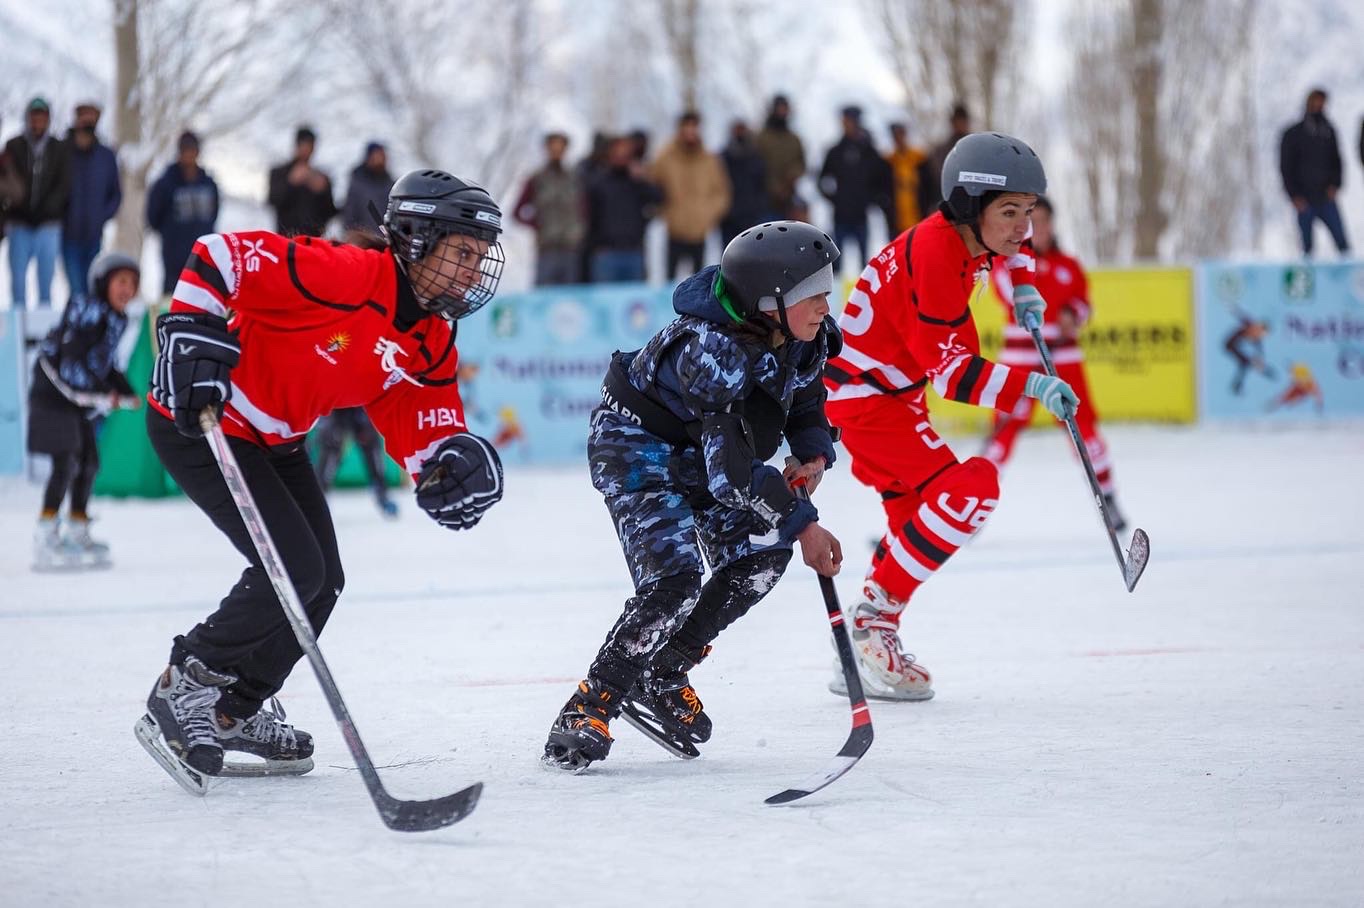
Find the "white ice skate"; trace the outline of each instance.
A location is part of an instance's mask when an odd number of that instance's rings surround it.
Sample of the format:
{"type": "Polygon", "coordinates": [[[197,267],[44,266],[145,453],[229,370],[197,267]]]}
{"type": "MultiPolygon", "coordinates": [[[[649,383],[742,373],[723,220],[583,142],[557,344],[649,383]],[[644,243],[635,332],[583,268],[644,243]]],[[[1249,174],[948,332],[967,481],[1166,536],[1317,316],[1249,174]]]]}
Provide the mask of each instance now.
{"type": "MultiPolygon", "coordinates": [[[[907,603],[892,601],[877,584],[868,581],[864,590],[865,600],[856,606],[848,623],[853,648],[866,695],[871,699],[905,701],[930,700],[934,695],[930,673],[916,662],[912,654],[903,652],[898,635],[898,616],[907,603]]],[[[846,696],[847,691],[840,664],[835,659],[833,680],[828,684],[831,692],[846,696]]]]}
{"type": "Polygon", "coordinates": [[[81,570],[84,566],[79,548],[71,543],[62,533],[59,520],[55,517],[40,518],[34,537],[34,553],[33,570],[37,572],[60,572],[81,570]]]}
{"type": "Polygon", "coordinates": [[[111,566],[109,546],[105,543],[91,537],[88,520],[68,520],[66,528],[65,540],[67,544],[77,555],[81,567],[89,568],[103,568],[111,566]]]}

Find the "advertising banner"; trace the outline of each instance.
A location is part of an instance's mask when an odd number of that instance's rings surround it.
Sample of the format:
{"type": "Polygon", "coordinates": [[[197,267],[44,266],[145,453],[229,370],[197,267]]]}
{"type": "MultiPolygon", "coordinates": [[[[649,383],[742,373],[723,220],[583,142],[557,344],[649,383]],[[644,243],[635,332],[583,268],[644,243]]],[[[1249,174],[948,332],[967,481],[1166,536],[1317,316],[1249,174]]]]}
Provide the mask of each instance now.
{"type": "Polygon", "coordinates": [[[0,476],[22,473],[25,460],[24,447],[24,402],[21,398],[23,385],[21,374],[25,361],[20,317],[16,310],[0,311],[0,476]]]}
{"type": "Polygon", "coordinates": [[[1199,298],[1199,383],[1203,417],[1211,420],[1252,418],[1276,421],[1364,416],[1364,263],[1239,264],[1208,262],[1197,267],[1199,298]]]}

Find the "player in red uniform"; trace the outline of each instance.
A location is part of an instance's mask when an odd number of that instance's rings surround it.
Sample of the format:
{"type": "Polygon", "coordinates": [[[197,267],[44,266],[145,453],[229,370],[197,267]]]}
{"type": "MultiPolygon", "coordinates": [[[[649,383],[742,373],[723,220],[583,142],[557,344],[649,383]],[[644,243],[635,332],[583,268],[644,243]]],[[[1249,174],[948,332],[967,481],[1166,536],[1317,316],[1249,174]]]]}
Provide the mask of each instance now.
{"type": "Polygon", "coordinates": [[[362,406],[383,437],[389,454],[417,479],[417,504],[449,529],[471,528],[502,495],[502,469],[492,445],[467,431],[456,381],[455,322],[491,300],[502,272],[501,211],[484,189],[437,170],[408,173],[392,187],[383,221],[383,241],[366,248],[307,237],[289,238],[265,231],[206,235],[198,241],[174,291],[171,311],[158,319],[159,352],[154,370],[147,426],[152,445],[171,476],[250,564],[213,614],[173,643],[169,664],[148,697],[148,711],[175,757],[201,774],[224,772],[224,750],[255,754],[274,772],[305,772],[312,767],[310,736],[285,724],[277,703],[266,709],[302,653],[199,425],[199,414],[208,406],[217,411],[243,475],[315,630],[321,631],[344,585],[334,526],[303,441],[317,419],[336,408],[362,406]]]}
{"type": "MultiPolygon", "coordinates": [[[[923,394],[929,383],[941,397],[1008,412],[1024,397],[1039,399],[1058,418],[1079,402],[1067,383],[1038,372],[991,362],[979,356],[979,341],[969,306],[971,295],[995,256],[1004,259],[1014,274],[1016,315],[1040,314],[1046,305],[1029,280],[1033,261],[1023,248],[1034,203],[1047,186],[1043,166],[1031,148],[1015,138],[983,132],[962,138],[945,160],[942,177],[943,204],[938,211],[889,243],[864,269],[838,323],[845,340],[841,355],[830,360],[825,372],[828,418],[841,429],[854,477],[881,493],[889,525],[874,555],[864,588],[865,599],[852,612],[852,636],[870,695],[894,699],[927,699],[933,695],[930,674],[901,648],[898,631],[902,613],[913,593],[982,525],[996,506],[999,493],[997,467],[980,456],[960,462],[932,428],[923,394]]],[[[830,689],[843,693],[840,672],[830,689]]]]}
{"type": "MultiPolygon", "coordinates": [[[[1116,504],[1110,456],[1105,442],[1098,430],[1098,415],[1091,402],[1077,334],[1091,314],[1086,274],[1077,260],[1061,251],[1055,240],[1052,204],[1044,197],[1039,197],[1032,216],[1033,233],[1030,242],[1035,260],[1034,287],[1049,303],[1044,315],[1042,334],[1048,345],[1058,374],[1087,405],[1076,412],[1076,421],[1096,473],[1115,531],[1121,532],[1126,524],[1116,504]]],[[[1010,412],[995,412],[993,431],[983,455],[1001,470],[1007,461],[1019,434],[1030,423],[1035,401],[1024,396],[1010,412]]],[[[999,361],[1006,365],[1036,370],[1044,367],[1028,330],[1011,322],[1004,327],[1004,346],[999,361]]],[[[1004,261],[996,262],[991,276],[999,297],[1012,314],[1014,282],[1004,261]]]]}

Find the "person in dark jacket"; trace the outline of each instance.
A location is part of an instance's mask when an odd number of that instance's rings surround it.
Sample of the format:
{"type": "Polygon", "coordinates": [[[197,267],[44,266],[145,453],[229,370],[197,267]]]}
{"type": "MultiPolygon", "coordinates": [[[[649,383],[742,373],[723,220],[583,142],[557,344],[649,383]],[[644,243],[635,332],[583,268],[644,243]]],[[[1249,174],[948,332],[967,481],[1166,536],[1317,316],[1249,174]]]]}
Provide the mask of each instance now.
{"type": "Polygon", "coordinates": [[[276,210],[278,234],[287,235],[322,236],[329,221],[337,214],[330,178],[326,173],[312,166],[311,161],[315,149],[316,135],[311,128],[304,126],[297,129],[294,154],[291,160],[270,170],[268,204],[276,210]]]}
{"type": "Polygon", "coordinates": [[[689,680],[689,672],[708,654],[712,641],[765,597],[783,575],[798,541],[805,563],[827,578],[838,574],[841,552],[838,540],[820,525],[815,505],[793,491],[800,484],[812,492],[835,458],[834,435],[825,416],[824,364],[840,347],[839,333],[828,315],[838,249],[828,236],[809,224],[781,220],[752,226],[727,244],[719,266],[708,266],[679,284],[672,296],[678,317],[639,350],[615,355],[603,384],[601,402],[592,413],[588,441],[591,478],[612,517],[635,589],[579,685],[551,725],[542,760],[548,765],[577,772],[607,757],[612,744],[609,722],[620,716],[678,756],[696,757],[713,726],[689,680]],[[767,464],[785,440],[795,460],[785,472],[767,464]]]}
{"type": "Polygon", "coordinates": [[[39,306],[51,306],[51,284],[60,247],[62,221],[70,191],[70,172],[68,152],[65,144],[50,134],[50,107],[42,97],[35,97],[26,108],[26,130],[6,143],[6,151],[25,188],[23,200],[10,206],[7,213],[12,299],[16,308],[25,308],[27,293],[26,277],[30,261],[37,259],[39,306]]]}
{"type": "Polygon", "coordinates": [[[71,188],[62,228],[61,250],[64,270],[73,294],[85,286],[89,267],[101,250],[104,225],[116,215],[122,200],[118,163],[114,151],[99,141],[95,132],[102,110],[93,102],[82,102],[75,107],[75,120],[67,139],[70,162],[71,188]]]}
{"type": "Polygon", "coordinates": [[[395,181],[387,169],[386,147],[377,141],[372,141],[366,146],[364,159],[353,169],[345,200],[341,212],[343,230],[358,230],[376,237],[380,236],[378,223],[374,211],[381,218],[386,209],[389,192],[395,181]]]}
{"type": "Polygon", "coordinates": [[[1313,249],[1313,223],[1319,218],[1329,230],[1339,252],[1346,253],[1350,248],[1335,198],[1342,184],[1342,164],[1336,131],[1323,112],[1328,98],[1324,90],[1317,88],[1308,93],[1304,118],[1286,130],[1282,136],[1280,152],[1280,167],[1284,188],[1296,210],[1304,255],[1311,256],[1313,249]]]}
{"type": "Polygon", "coordinates": [[[186,131],[178,139],[178,159],[168,166],[149,190],[146,213],[148,225],[161,235],[163,274],[163,295],[171,295],[198,238],[215,232],[220,200],[218,187],[212,177],[199,166],[200,143],[196,134],[186,131]]]}
{"type": "Polygon", "coordinates": [[[847,250],[849,241],[856,241],[861,261],[869,257],[867,210],[873,205],[879,205],[887,192],[886,166],[861,123],[861,108],[849,105],[842,110],[843,137],[827,152],[817,185],[820,192],[833,203],[833,240],[842,250],[847,250]]]}
{"type": "Polygon", "coordinates": [[[763,157],[759,152],[752,132],[743,120],[735,120],[731,125],[730,140],[720,154],[731,182],[732,196],[731,207],[721,222],[722,244],[726,245],[741,231],[751,225],[776,218],[777,214],[771,209],[767,189],[767,172],[763,157]]]}
{"type": "Polygon", "coordinates": [[[137,261],[116,252],[98,257],[89,270],[89,286],[74,294],[57,324],[42,343],[34,368],[29,400],[28,451],[52,456],[52,469],[44,494],[35,540],[35,571],[107,564],[108,546],[90,538],[87,506],[99,464],[96,433],[104,412],[114,407],[137,407],[139,400],[125,376],[116,368],[117,347],[127,324],[126,308],[137,294],[140,277],[137,261]],[[66,533],[62,532],[58,513],[69,492],[70,499],[66,533]]]}
{"type": "Polygon", "coordinates": [[[546,162],[527,178],[512,213],[517,221],[533,229],[536,234],[535,285],[540,286],[580,283],[581,279],[580,266],[587,216],[581,168],[568,168],[563,161],[570,141],[563,132],[551,132],[544,139],[546,162]]]}
{"type": "Polygon", "coordinates": [[[629,136],[620,136],[611,141],[608,152],[607,167],[593,176],[588,187],[589,235],[593,249],[591,279],[595,283],[642,281],[645,277],[643,248],[645,229],[663,195],[647,178],[644,165],[634,157],[636,142],[629,136]]]}

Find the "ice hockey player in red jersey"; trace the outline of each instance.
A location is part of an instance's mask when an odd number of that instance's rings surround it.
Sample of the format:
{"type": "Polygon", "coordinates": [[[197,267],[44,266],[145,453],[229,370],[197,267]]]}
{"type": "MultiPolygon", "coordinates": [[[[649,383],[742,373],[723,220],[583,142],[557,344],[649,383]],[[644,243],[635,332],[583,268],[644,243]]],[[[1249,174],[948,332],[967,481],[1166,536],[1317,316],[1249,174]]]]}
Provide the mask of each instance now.
{"type": "MultiPolygon", "coordinates": [[[[944,398],[1008,412],[1023,398],[1039,399],[1059,419],[1079,402],[1069,385],[1044,373],[991,362],[979,356],[979,341],[969,305],[974,288],[983,281],[994,258],[1004,259],[1013,274],[1016,317],[1042,312],[1046,304],[1031,282],[1032,260],[1023,248],[1035,199],[1047,189],[1043,166],[1031,148],[1017,138],[981,132],[962,138],[946,158],[942,174],[943,203],[938,211],[892,241],[869,262],[853,290],[838,324],[846,340],[839,356],[830,359],[825,372],[830,422],[841,429],[854,476],[881,494],[888,523],[866,578],[863,599],[852,612],[852,635],[869,696],[920,701],[933,695],[930,673],[902,649],[898,633],[903,611],[915,591],[984,524],[996,505],[999,492],[997,467],[980,456],[960,462],[932,427],[924,396],[929,383],[944,398]]],[[[843,694],[842,674],[838,672],[830,689],[843,694]]]]}
{"type": "MultiPolygon", "coordinates": [[[[146,422],[151,443],[170,475],[250,564],[213,614],[173,642],[169,665],[154,684],[140,729],[154,726],[175,758],[201,775],[305,772],[312,767],[312,737],[286,724],[274,698],[302,653],[199,425],[200,412],[212,406],[315,631],[321,632],[345,584],[335,529],[303,441],[317,419],[337,408],[362,406],[384,439],[388,453],[417,480],[417,504],[441,525],[455,530],[472,528],[503,493],[499,456],[487,441],[467,431],[456,381],[455,320],[471,314],[492,299],[503,265],[500,210],[484,189],[437,170],[409,172],[391,188],[378,249],[262,231],[201,236],[174,290],[171,311],[157,319],[158,349],[146,422]],[[224,765],[224,750],[245,752],[265,760],[224,765]]],[[[166,748],[143,736],[144,746],[166,748]]]]}
{"type": "MultiPolygon", "coordinates": [[[[1115,531],[1121,532],[1126,526],[1116,503],[1110,456],[1105,442],[1098,430],[1098,415],[1090,399],[1078,333],[1091,315],[1087,277],[1079,261],[1063,252],[1056,241],[1053,220],[1053,206],[1046,197],[1039,197],[1032,215],[1031,245],[1035,262],[1034,287],[1049,303],[1044,314],[1042,332],[1058,374],[1086,404],[1076,412],[1076,422],[1097,476],[1115,531]]],[[[1035,401],[1024,396],[1010,412],[995,412],[993,430],[983,455],[1002,470],[1021,431],[1030,423],[1035,401]]],[[[1004,345],[999,362],[1012,367],[1042,370],[1044,365],[1027,328],[1010,322],[1004,326],[1004,345]]],[[[996,262],[991,276],[998,295],[1012,317],[1014,289],[1008,266],[1003,260],[996,262]]]]}

